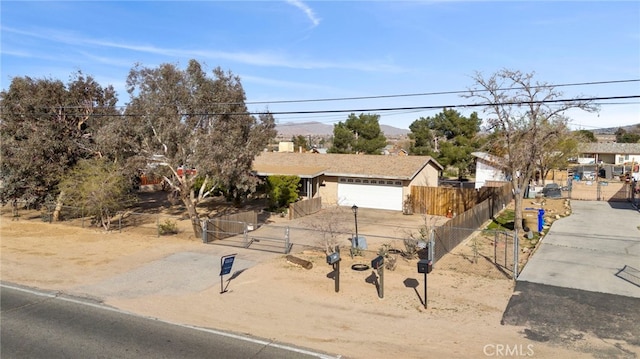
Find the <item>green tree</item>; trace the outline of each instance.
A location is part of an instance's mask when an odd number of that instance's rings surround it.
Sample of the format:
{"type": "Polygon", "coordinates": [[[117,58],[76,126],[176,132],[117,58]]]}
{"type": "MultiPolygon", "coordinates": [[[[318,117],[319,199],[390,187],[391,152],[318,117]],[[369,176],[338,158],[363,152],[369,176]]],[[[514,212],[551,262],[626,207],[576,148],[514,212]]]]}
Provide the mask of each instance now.
{"type": "Polygon", "coordinates": [[[410,151],[411,154],[420,155],[429,155],[435,158],[445,167],[456,167],[460,176],[469,172],[469,168],[473,160],[471,154],[482,146],[482,139],[477,136],[482,122],[475,111],[468,117],[462,116],[458,111],[445,108],[443,111],[432,117],[421,118],[413,122],[409,127],[412,132],[408,135],[413,141],[410,151]]]}
{"type": "Polygon", "coordinates": [[[2,112],[2,121],[0,121],[0,153],[2,158],[0,173],[3,185],[0,191],[0,200],[5,201],[12,199],[23,199],[38,203],[58,197],[58,184],[68,175],[69,171],[79,160],[97,157],[103,157],[117,162],[124,167],[130,164],[129,160],[137,155],[132,140],[133,133],[126,129],[125,121],[116,108],[117,99],[115,91],[111,86],[103,87],[90,76],[77,72],[71,76],[70,81],[66,84],[59,80],[49,79],[35,79],[28,77],[17,77],[13,79],[8,89],[0,94],[0,105],[2,112]],[[112,140],[117,138],[118,142],[112,140]]]}
{"type": "Polygon", "coordinates": [[[299,136],[293,136],[291,140],[293,142],[294,146],[294,152],[297,152],[302,147],[303,151],[307,151],[310,149],[307,141],[307,137],[302,135],[297,135],[299,136]]]}
{"type": "Polygon", "coordinates": [[[596,143],[597,139],[594,134],[593,131],[585,130],[576,130],[578,131],[574,131],[574,134],[575,138],[581,142],[585,142],[596,143]]]}
{"type": "Polygon", "coordinates": [[[131,187],[129,178],[120,166],[103,158],[94,158],[96,159],[80,160],[59,185],[61,191],[64,195],[64,203],[71,206],[82,208],[84,213],[95,218],[105,230],[110,230],[111,219],[117,212],[134,203],[137,198],[130,192],[131,187]]]}
{"type": "Polygon", "coordinates": [[[419,155],[427,155],[435,157],[435,147],[434,149],[435,142],[434,131],[430,126],[430,119],[422,117],[420,119],[416,120],[409,126],[410,132],[408,135],[412,142],[409,150],[410,154],[419,155]]]}
{"type": "Polygon", "coordinates": [[[621,143],[636,143],[640,142],[640,133],[628,132],[624,129],[622,128],[618,128],[615,133],[616,137],[616,142],[621,143]]]}
{"type": "Polygon", "coordinates": [[[465,97],[473,98],[485,106],[485,112],[489,114],[488,125],[495,135],[491,137],[490,148],[498,150],[502,155],[503,164],[514,190],[515,212],[515,225],[518,230],[522,230],[524,194],[535,173],[537,164],[548,148],[559,141],[568,121],[562,114],[569,109],[580,109],[594,112],[596,108],[590,102],[575,100],[561,101],[563,95],[551,85],[534,81],[534,74],[504,69],[486,78],[479,72],[474,76],[475,86],[465,97]]]}
{"type": "Polygon", "coordinates": [[[300,179],[298,176],[275,175],[267,177],[267,189],[272,208],[282,208],[294,202],[298,199],[298,190],[300,179]]]}
{"type": "Polygon", "coordinates": [[[333,146],[327,151],[331,153],[352,153],[381,154],[382,149],[386,146],[386,138],[380,129],[379,120],[380,115],[372,114],[360,114],[358,117],[354,114],[350,114],[345,122],[340,122],[334,126],[334,133],[333,146]]]}
{"type": "Polygon", "coordinates": [[[254,117],[249,113],[245,104],[245,93],[238,77],[219,68],[213,69],[213,78],[209,78],[197,61],[191,59],[186,69],[182,70],[172,64],[162,64],[155,68],[148,68],[138,65],[131,70],[127,80],[128,93],[132,99],[126,110],[141,137],[142,151],[148,156],[162,156],[161,166],[165,169],[164,179],[184,204],[190,217],[195,237],[201,236],[201,226],[196,206],[198,202],[215,191],[216,187],[208,187],[212,182],[226,189],[228,198],[232,198],[238,202],[248,193],[255,190],[258,181],[251,173],[253,159],[276,136],[274,119],[270,112],[254,117]],[[199,192],[192,188],[197,176],[204,176],[199,192]],[[191,170],[178,172],[179,168],[191,170]]]}

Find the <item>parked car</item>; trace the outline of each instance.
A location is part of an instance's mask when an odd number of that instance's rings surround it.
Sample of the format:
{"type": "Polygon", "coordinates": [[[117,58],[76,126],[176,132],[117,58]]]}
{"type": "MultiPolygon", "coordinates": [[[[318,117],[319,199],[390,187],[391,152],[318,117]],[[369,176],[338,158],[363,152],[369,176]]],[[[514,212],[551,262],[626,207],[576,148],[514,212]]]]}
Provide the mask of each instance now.
{"type": "Polygon", "coordinates": [[[544,186],[542,192],[544,196],[544,197],[551,198],[558,198],[562,197],[561,191],[561,187],[558,184],[554,183],[549,183],[544,186]]]}

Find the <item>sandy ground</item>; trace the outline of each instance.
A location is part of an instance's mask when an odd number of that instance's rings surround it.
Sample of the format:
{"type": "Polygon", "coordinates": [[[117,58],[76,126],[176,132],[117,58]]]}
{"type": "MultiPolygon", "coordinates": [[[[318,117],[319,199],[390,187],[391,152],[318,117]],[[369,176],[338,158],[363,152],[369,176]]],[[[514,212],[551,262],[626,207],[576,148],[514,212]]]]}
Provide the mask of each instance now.
{"type": "Polygon", "coordinates": [[[355,271],[350,268],[353,263],[369,263],[376,253],[354,258],[343,252],[340,276],[340,291],[336,292],[332,267],[326,264],[324,253],[308,249],[295,252],[295,256],[311,261],[314,267],[310,270],[288,263],[282,254],[204,244],[188,234],[188,221],[180,222],[187,230],[183,235],[158,237],[133,231],[107,233],[97,228],[84,228],[45,223],[36,216],[23,216],[15,222],[5,210],[0,223],[1,245],[1,281],[92,298],[125,311],[178,323],[232,331],[299,346],[346,358],[474,358],[493,357],[580,358],[593,357],[593,348],[611,345],[599,342],[588,335],[568,347],[526,338],[526,328],[501,325],[501,319],[513,290],[513,281],[484,259],[475,264],[468,260],[469,243],[461,243],[454,254],[441,259],[428,277],[427,309],[423,305],[424,277],[416,271],[416,260],[399,259],[395,270],[385,270],[383,276],[384,298],[378,296],[379,274],[373,270],[355,271]],[[224,282],[228,291],[222,294],[219,273],[219,256],[236,252],[239,260],[232,279],[224,282]]]}

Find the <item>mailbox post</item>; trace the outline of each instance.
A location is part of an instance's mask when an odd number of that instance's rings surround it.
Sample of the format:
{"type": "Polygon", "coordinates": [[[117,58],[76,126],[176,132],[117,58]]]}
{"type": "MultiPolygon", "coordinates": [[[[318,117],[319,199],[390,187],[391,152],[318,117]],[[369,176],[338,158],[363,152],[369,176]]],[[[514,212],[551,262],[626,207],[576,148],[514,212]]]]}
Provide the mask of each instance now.
{"type": "Polygon", "coordinates": [[[423,260],[419,260],[417,265],[418,273],[423,273],[424,275],[424,308],[427,309],[427,274],[431,272],[433,267],[432,262],[430,259],[421,259],[423,260]]]}
{"type": "Polygon", "coordinates": [[[371,261],[371,268],[376,269],[379,275],[379,283],[378,294],[379,298],[383,298],[384,296],[384,257],[382,256],[378,256],[371,261]]]}
{"type": "Polygon", "coordinates": [[[336,245],[335,252],[329,255],[327,255],[326,259],[327,263],[333,267],[334,273],[335,292],[339,292],[340,272],[340,260],[341,262],[339,249],[336,245]]]}

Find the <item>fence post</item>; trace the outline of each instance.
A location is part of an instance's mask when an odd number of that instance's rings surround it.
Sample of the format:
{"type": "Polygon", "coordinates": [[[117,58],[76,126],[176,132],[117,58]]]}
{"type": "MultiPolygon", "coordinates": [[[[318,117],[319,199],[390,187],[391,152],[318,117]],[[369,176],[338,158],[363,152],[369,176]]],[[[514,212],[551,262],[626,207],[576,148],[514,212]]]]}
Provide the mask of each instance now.
{"type": "Polygon", "coordinates": [[[122,224],[123,212],[120,212],[120,215],[118,221],[119,233],[121,233],[122,229],[122,224]]]}
{"type": "Polygon", "coordinates": [[[516,281],[519,273],[518,274],[519,267],[518,269],[519,257],[518,259],[519,254],[518,231],[519,230],[515,229],[514,234],[514,268],[513,272],[514,274],[513,278],[515,282],[516,281]]]}
{"type": "Polygon", "coordinates": [[[499,237],[498,233],[500,233],[497,231],[495,232],[494,233],[494,244],[493,242],[494,250],[494,263],[497,264],[497,242],[499,237]]]}
{"type": "Polygon", "coordinates": [[[203,243],[208,243],[208,220],[204,219],[206,220],[203,220],[201,225],[202,229],[202,239],[203,243]]]}
{"type": "Polygon", "coordinates": [[[160,231],[161,233],[160,226],[160,216],[158,213],[156,221],[157,233],[157,238],[161,237],[160,236],[160,231]]]}
{"type": "Polygon", "coordinates": [[[248,248],[249,244],[248,231],[248,224],[245,222],[243,222],[243,236],[245,247],[246,248],[248,248]]]}
{"type": "Polygon", "coordinates": [[[290,245],[290,228],[287,226],[285,229],[285,248],[284,252],[286,255],[289,251],[290,245]]]}
{"type": "Polygon", "coordinates": [[[429,235],[428,254],[428,260],[435,262],[434,256],[435,252],[435,229],[431,228],[429,235]]]}

